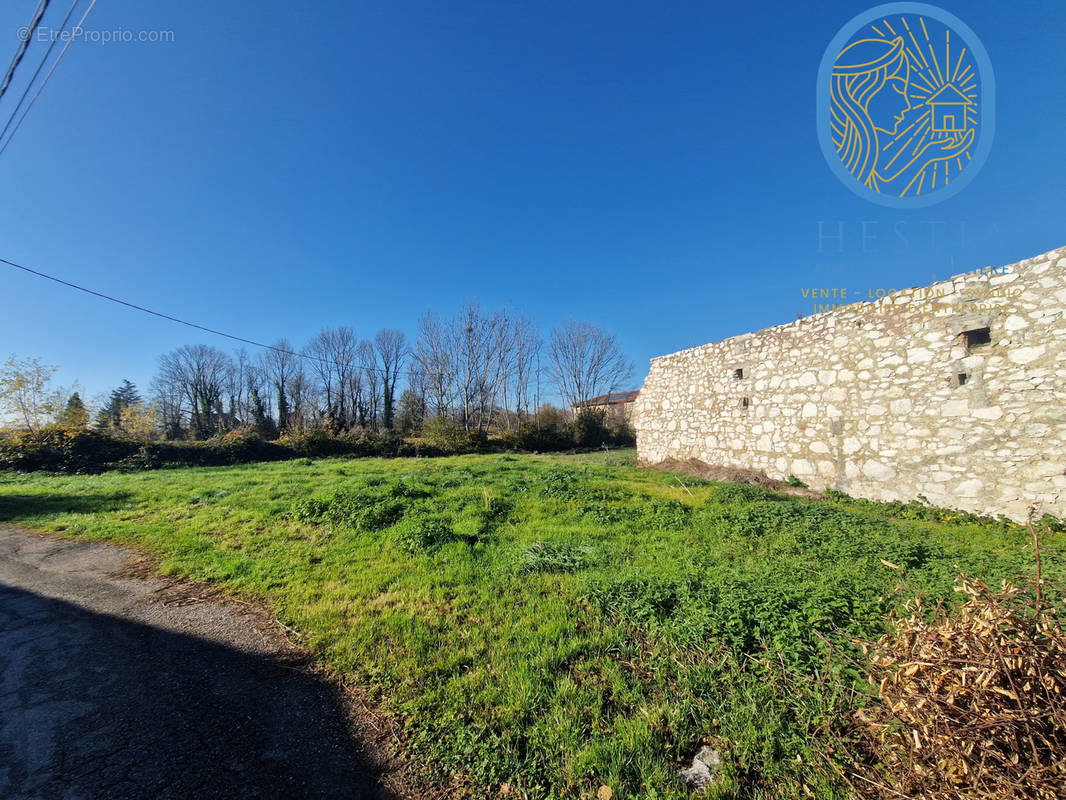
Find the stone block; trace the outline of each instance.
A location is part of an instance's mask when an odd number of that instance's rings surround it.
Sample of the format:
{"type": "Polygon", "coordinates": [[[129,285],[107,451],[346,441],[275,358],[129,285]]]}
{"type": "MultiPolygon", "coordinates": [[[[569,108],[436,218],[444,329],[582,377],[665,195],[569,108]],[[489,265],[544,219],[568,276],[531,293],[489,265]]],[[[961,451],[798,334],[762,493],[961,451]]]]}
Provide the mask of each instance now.
{"type": "Polygon", "coordinates": [[[900,399],[892,400],[889,405],[892,414],[897,415],[904,415],[910,413],[913,406],[912,400],[908,398],[902,398],[900,399]]]}
{"type": "Polygon", "coordinates": [[[896,476],[897,472],[895,469],[874,459],[869,459],[863,464],[862,471],[865,476],[871,480],[882,481],[889,480],[896,476]]]}
{"type": "Polygon", "coordinates": [[[940,409],[940,415],[946,417],[963,416],[969,414],[969,402],[965,399],[947,401],[940,409]]]}
{"type": "Polygon", "coordinates": [[[1046,346],[1040,344],[1039,346],[1021,347],[1008,352],[1008,358],[1012,363],[1023,364],[1031,363],[1046,353],[1046,346]]]}

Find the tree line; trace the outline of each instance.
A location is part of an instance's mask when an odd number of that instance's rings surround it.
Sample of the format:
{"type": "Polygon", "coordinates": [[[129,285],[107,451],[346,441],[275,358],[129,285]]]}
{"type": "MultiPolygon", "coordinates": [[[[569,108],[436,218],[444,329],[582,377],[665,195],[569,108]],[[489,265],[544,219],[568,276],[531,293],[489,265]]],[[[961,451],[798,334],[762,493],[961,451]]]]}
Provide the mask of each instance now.
{"type": "MultiPolygon", "coordinates": [[[[229,352],[208,344],[188,344],[162,355],[145,397],[128,380],[111,392],[91,419],[95,426],[142,438],[205,439],[237,429],[253,429],[265,438],[311,430],[416,433],[429,421],[479,435],[511,430],[532,419],[546,396],[559,397],[570,407],[628,386],[634,371],[614,335],[588,322],[570,320],[549,331],[546,340],[533,320],[508,308],[487,310],[472,302],[451,317],[425,313],[412,340],[402,331],[386,328],[369,338],[360,338],[349,326],[326,327],[301,347],[281,338],[254,356],[244,349],[229,352]]],[[[30,429],[53,422],[88,425],[91,417],[79,395],[48,388],[54,369],[37,360],[11,357],[0,372],[0,403],[8,425],[30,429]]]]}

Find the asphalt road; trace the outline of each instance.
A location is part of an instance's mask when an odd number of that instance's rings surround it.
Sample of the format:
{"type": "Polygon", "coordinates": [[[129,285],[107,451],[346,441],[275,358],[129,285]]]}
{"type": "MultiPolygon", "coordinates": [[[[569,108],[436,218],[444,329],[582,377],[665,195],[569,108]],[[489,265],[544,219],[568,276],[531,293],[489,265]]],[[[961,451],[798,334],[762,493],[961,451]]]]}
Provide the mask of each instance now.
{"type": "Polygon", "coordinates": [[[364,746],[335,687],[306,670],[290,644],[263,625],[262,615],[230,604],[201,600],[169,582],[119,576],[131,554],[114,546],[53,539],[0,525],[0,797],[15,800],[88,800],[96,798],[396,798],[381,787],[371,747],[364,746]]]}

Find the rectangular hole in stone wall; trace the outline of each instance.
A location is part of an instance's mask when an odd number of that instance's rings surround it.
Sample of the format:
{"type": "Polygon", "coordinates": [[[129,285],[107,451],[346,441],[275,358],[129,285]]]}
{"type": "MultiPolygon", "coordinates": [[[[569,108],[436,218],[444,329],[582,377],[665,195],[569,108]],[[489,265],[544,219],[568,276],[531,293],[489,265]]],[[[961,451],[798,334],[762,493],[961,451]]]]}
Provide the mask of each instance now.
{"type": "Polygon", "coordinates": [[[966,331],[962,333],[965,345],[968,350],[991,343],[990,328],[984,327],[966,331]]]}
{"type": "Polygon", "coordinates": [[[744,372],[743,368],[738,368],[734,370],[734,378],[738,380],[742,379],[744,376],[744,372]]]}
{"type": "Polygon", "coordinates": [[[746,409],[750,406],[750,399],[747,397],[742,397],[739,403],[739,407],[746,409]]]}
{"type": "Polygon", "coordinates": [[[960,386],[965,385],[968,379],[968,375],[965,373],[959,373],[957,376],[958,385],[960,386]]]}

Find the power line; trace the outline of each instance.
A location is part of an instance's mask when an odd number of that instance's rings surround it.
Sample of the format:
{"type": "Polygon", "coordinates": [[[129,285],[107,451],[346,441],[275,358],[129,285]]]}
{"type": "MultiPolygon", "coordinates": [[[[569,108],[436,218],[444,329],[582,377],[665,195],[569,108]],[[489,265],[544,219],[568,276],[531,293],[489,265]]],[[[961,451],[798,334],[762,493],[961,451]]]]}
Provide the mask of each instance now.
{"type": "Polygon", "coordinates": [[[0,156],[4,152],[42,92],[72,43],[77,36],[85,20],[98,0],[92,0],[82,17],[72,31],[70,36],[52,66],[47,75],[9,135],[7,140],[0,148],[0,156]]]}
{"type": "MultiPolygon", "coordinates": [[[[0,257],[0,262],[19,270],[54,282],[82,292],[132,309],[192,328],[246,344],[283,354],[338,367],[344,366],[332,360],[267,344],[194,323],[171,315],[144,307],[62,279],[0,257]]],[[[386,373],[382,368],[363,366],[364,370],[386,373]]]]}
{"type": "Polygon", "coordinates": [[[60,36],[53,36],[49,45],[43,57],[40,61],[33,75],[24,90],[19,100],[0,133],[0,141],[7,132],[37,79],[66,27],[77,5],[80,0],[73,1],[60,27],[60,36]]]}
{"type": "Polygon", "coordinates": [[[49,4],[50,0],[41,0],[29,25],[25,30],[25,34],[21,39],[20,44],[0,86],[0,99],[4,94],[10,85],[15,72],[21,61],[29,45],[49,4]]]}

